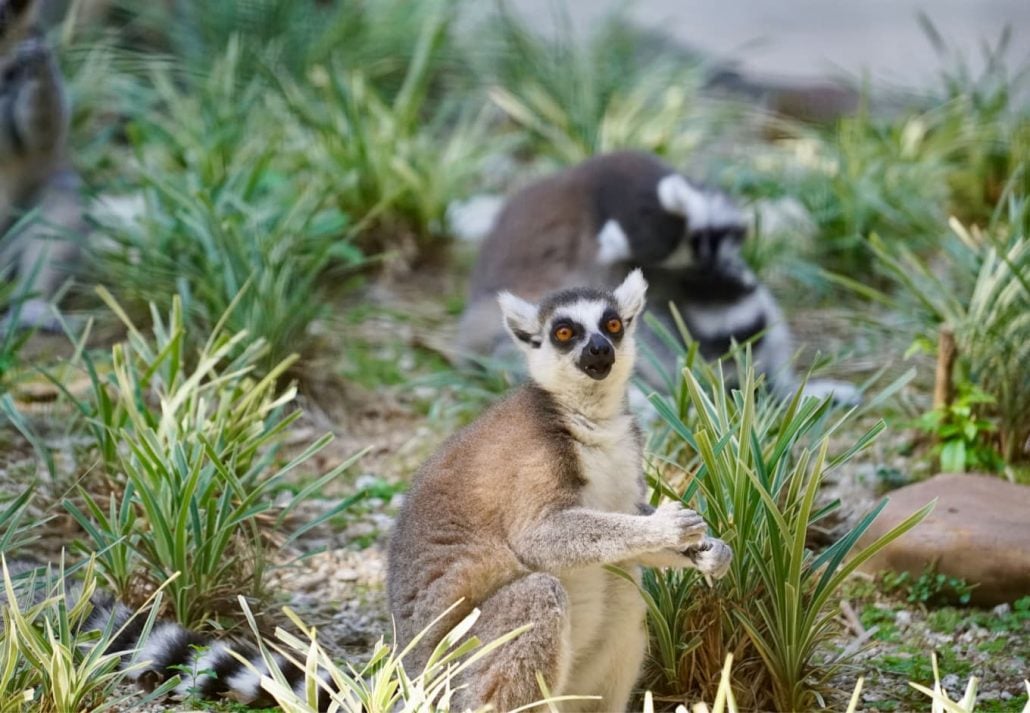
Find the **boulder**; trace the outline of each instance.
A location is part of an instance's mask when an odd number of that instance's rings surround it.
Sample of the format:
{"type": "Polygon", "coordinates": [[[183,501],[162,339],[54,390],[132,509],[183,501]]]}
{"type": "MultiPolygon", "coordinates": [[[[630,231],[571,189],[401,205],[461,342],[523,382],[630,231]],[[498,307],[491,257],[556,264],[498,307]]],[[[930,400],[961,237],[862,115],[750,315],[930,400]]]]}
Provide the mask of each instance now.
{"type": "Polygon", "coordinates": [[[936,507],[925,520],[863,565],[865,572],[876,572],[884,570],[905,571],[917,577],[931,563],[938,572],[978,584],[972,594],[972,604],[993,605],[1014,600],[1030,594],[1030,486],[1010,483],[996,476],[960,474],[940,474],[928,480],[903,487],[890,493],[890,502],[859,542],[859,547],[868,545],[906,517],[936,498],[936,507]]]}

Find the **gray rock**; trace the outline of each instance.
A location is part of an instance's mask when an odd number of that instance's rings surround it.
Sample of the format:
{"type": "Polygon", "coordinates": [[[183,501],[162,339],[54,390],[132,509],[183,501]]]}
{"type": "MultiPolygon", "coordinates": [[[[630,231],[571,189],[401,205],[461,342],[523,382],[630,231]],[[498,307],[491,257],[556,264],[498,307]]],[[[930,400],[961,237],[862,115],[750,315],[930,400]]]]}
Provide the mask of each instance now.
{"type": "Polygon", "coordinates": [[[1010,483],[996,476],[957,474],[940,474],[928,480],[892,491],[888,505],[859,542],[860,547],[869,544],[914,512],[936,498],[936,507],[925,520],[862,566],[865,571],[875,572],[883,570],[906,571],[917,577],[929,565],[934,565],[937,572],[978,584],[972,594],[972,603],[989,606],[1013,601],[1030,593],[1030,487],[1010,483]]]}

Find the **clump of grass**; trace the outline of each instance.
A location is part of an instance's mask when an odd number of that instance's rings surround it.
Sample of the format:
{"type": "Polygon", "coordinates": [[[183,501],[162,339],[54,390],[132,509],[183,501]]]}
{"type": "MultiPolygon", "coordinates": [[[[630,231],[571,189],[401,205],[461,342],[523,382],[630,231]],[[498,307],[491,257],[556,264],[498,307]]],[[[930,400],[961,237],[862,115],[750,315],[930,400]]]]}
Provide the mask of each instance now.
{"type": "Polygon", "coordinates": [[[0,553],[14,552],[23,549],[38,538],[41,526],[46,522],[29,516],[29,507],[35,493],[35,485],[31,485],[23,490],[20,494],[0,501],[0,553]]]}
{"type": "Polygon", "coordinates": [[[921,13],[918,19],[925,34],[941,61],[940,86],[934,99],[938,105],[939,131],[947,137],[950,148],[949,185],[952,197],[950,211],[966,222],[985,222],[990,219],[1010,180],[1030,152],[1030,112],[1020,98],[1027,88],[1027,81],[1030,76],[1030,63],[1013,70],[1007,60],[1011,46],[1012,28],[1006,25],[995,43],[983,42],[981,70],[975,71],[965,55],[944,38],[928,17],[921,13]]]}
{"type": "MultiPolygon", "coordinates": [[[[155,3],[144,0],[120,0],[119,11],[128,20],[126,32],[131,43],[161,48],[194,74],[205,74],[214,57],[218,57],[230,41],[242,41],[246,77],[259,75],[272,65],[297,77],[303,77],[310,68],[336,58],[348,69],[364,69],[376,84],[392,95],[402,85],[406,68],[414,54],[420,32],[438,4],[438,0],[377,0],[373,2],[296,2],[292,0],[225,0],[213,5],[203,0],[189,0],[173,3],[155,3]]],[[[457,71],[459,64],[452,37],[432,57],[434,83],[457,71]]],[[[455,10],[460,3],[451,0],[447,3],[455,10]]]]}
{"type": "MultiPolygon", "coordinates": [[[[0,317],[3,321],[0,325],[0,392],[7,390],[10,375],[22,362],[20,355],[22,350],[32,335],[32,330],[18,328],[20,313],[26,301],[36,296],[30,289],[42,265],[42,260],[38,260],[29,275],[0,275],[0,317]]],[[[0,250],[7,251],[11,249],[10,242],[16,239],[16,235],[39,217],[31,211],[17,220],[0,235],[0,250]]]]}
{"type": "Polygon", "coordinates": [[[245,330],[267,342],[266,367],[310,346],[310,326],[324,311],[329,292],[322,278],[327,270],[351,271],[363,264],[364,257],[345,236],[346,218],[330,202],[335,187],[285,162],[289,113],[261,81],[243,81],[239,73],[243,58],[239,45],[233,42],[199,86],[183,89],[166,70],[154,70],[153,83],[160,105],[127,127],[136,158],[126,188],[143,195],[143,212],[129,219],[107,218],[103,227],[106,240],[100,243],[93,260],[97,281],[109,286],[131,310],[155,303],[166,309],[173,294],[180,298],[191,337],[208,334],[232,303],[237,303],[227,318],[232,331],[245,330]]]}
{"type": "Polygon", "coordinates": [[[577,38],[567,15],[558,15],[559,28],[551,38],[534,32],[509,9],[502,6],[494,25],[491,99],[526,133],[531,149],[563,164],[572,164],[601,152],[622,148],[646,149],[680,161],[712,133],[720,117],[711,102],[704,103],[699,95],[704,73],[699,65],[679,62],[648,50],[654,41],[631,27],[624,16],[612,16],[587,38],[577,38]]]}
{"type": "Polygon", "coordinates": [[[453,21],[453,7],[440,0],[429,3],[426,18],[397,92],[382,88],[366,70],[349,66],[334,56],[326,66],[313,67],[305,83],[280,74],[280,86],[294,113],[308,130],[300,137],[314,172],[333,188],[337,208],[354,219],[361,246],[372,252],[390,249],[409,262],[437,245],[446,232],[444,219],[447,205],[465,194],[479,170],[479,161],[488,143],[482,114],[467,111],[461,102],[433,102],[430,95],[434,76],[432,71],[453,21]]]}
{"type": "MultiPolygon", "coordinates": [[[[451,607],[404,648],[387,645],[382,638],[376,643],[368,663],[359,667],[337,664],[318,642],[316,629],[307,626],[289,609],[283,610],[304,636],[299,637],[281,628],[275,631],[276,641],[262,640],[245,601],[241,598],[240,602],[256,635],[267,672],[262,677],[261,686],[284,710],[300,713],[316,713],[319,709],[319,695],[328,696],[331,709],[352,713],[422,712],[451,710],[455,679],[482,658],[528,630],[532,624],[528,623],[490,642],[485,642],[467,634],[481,614],[476,608],[441,639],[421,672],[405,671],[403,659],[435,625],[449,614],[457,604],[451,607]],[[297,694],[282,672],[281,662],[276,655],[285,657],[305,672],[306,687],[302,695],[297,694]]],[[[540,705],[549,705],[582,698],[582,696],[549,696],[543,686],[540,702],[518,710],[527,710],[540,705]]]]}
{"type": "MultiPolygon", "coordinates": [[[[86,533],[86,551],[97,553],[97,571],[118,597],[137,603],[178,572],[180,576],[167,584],[167,607],[185,627],[199,627],[216,614],[229,612],[238,592],[262,597],[267,557],[266,527],[284,528],[293,508],[349,467],[355,459],[347,460],[296,492],[282,508],[272,508],[288,477],[332,440],[327,434],[285,464],[279,460],[277,448],[284,433],[301,413],[287,410],[297,394],[294,386],[280,387],[277,381],[293,362],[291,358],[276,363],[262,376],[258,368],[267,357],[268,345],[244,332],[229,332],[226,314],[197,353],[192,353],[182,303],[175,297],[167,317],[151,306],[152,338],[144,335],[106,290],[100,296],[122,320],[128,332],[127,340],[112,347],[110,371],[106,373],[87,352],[81,358],[92,384],[92,395],[78,400],[66,393],[84,416],[107,479],[105,496],[80,488],[78,499],[66,499],[64,506],[86,533]]],[[[315,519],[293,528],[289,541],[350,505],[347,499],[315,519]]]]}
{"type": "Polygon", "coordinates": [[[884,425],[880,422],[843,453],[831,456],[829,439],[847,416],[834,420],[829,400],[802,399],[800,392],[787,402],[755,398],[759,390],[747,352],[738,368],[744,376],[739,390],[729,391],[720,369],[691,363],[671,396],[651,398],[669,431],[660,443],[653,476],[657,491],[677,497],[704,516],[712,532],[734,548],[734,558],[729,575],[711,588],[693,571],[647,572],[643,581],[654,652],[644,683],[665,695],[699,692],[707,698],[716,692],[721,664],[728,653],[736,660],[735,691],[746,706],[782,710],[809,710],[818,702],[820,686],[837,670],[840,661],[821,661],[816,650],[833,635],[833,597],[851,572],[926,516],[931,506],[921,509],[874,542],[860,549],[855,544],[886,504],[886,499],[820,554],[806,546],[807,529],[841,506],[839,500],[820,507],[815,502],[826,475],[869,444],[884,425]],[[662,476],[677,471],[685,473],[685,487],[671,487],[662,476]]]}

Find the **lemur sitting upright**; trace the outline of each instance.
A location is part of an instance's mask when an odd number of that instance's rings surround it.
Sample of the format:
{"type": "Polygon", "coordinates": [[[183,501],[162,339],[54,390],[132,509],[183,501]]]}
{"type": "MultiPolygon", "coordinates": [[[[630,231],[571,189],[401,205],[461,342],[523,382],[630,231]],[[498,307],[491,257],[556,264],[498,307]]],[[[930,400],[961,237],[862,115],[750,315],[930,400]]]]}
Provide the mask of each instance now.
{"type": "MultiPolygon", "coordinates": [[[[737,205],[724,193],[694,185],[655,156],[638,151],[623,151],[598,156],[527,186],[507,200],[482,246],[472,274],[469,299],[459,327],[459,345],[465,355],[499,356],[507,350],[493,293],[504,288],[530,300],[544,293],[580,284],[611,289],[634,268],[641,268],[650,286],[648,310],[675,333],[669,302],[675,304],[704,357],[712,359],[725,355],[734,340],[739,343],[752,339],[756,367],[765,374],[773,392],[781,396],[794,392],[799,382],[791,365],[793,349],[789,327],[770,292],[759,282],[740,254],[748,223],[737,205]]],[[[841,382],[815,381],[808,384],[808,392],[820,396],[832,392],[839,401],[854,401],[856,389],[841,382]]],[[[668,369],[674,365],[675,355],[648,329],[642,335],[668,369]]],[[[641,374],[655,386],[658,374],[644,367],[641,374]]]]}
{"type": "Polygon", "coordinates": [[[487,642],[530,622],[533,628],[478,662],[458,683],[454,705],[461,710],[489,705],[506,711],[542,699],[537,674],[541,674],[552,695],[601,695],[601,700],[562,703],[562,710],[625,711],[646,651],[645,605],[634,584],[605,569],[605,565],[620,565],[639,583],[639,566],[694,567],[711,576],[723,576],[733,553],[724,542],[708,537],[702,517],[673,501],[654,510],[646,505],[640,434],[628,409],[627,389],[636,354],[636,327],[645,304],[646,282],[637,269],[612,291],[579,287],[546,295],[537,306],[506,292],[500,295],[501,320],[528,363],[529,381],[444,444],[416,475],[391,536],[388,559],[388,597],[402,646],[460,599],[462,603],[423,638],[404,662],[409,671],[419,671],[443,635],[476,607],[482,612],[470,633],[487,642]]]}
{"type": "Polygon", "coordinates": [[[47,303],[57,292],[81,253],[78,238],[84,233],[79,179],[66,162],[65,147],[69,121],[69,111],[60,72],[38,24],[39,0],[0,0],[0,237],[4,238],[0,251],[0,276],[10,279],[14,275],[36,296],[22,306],[18,321],[25,326],[57,328],[47,303]],[[33,209],[38,209],[37,220],[12,234],[8,234],[21,216],[33,209]]]}

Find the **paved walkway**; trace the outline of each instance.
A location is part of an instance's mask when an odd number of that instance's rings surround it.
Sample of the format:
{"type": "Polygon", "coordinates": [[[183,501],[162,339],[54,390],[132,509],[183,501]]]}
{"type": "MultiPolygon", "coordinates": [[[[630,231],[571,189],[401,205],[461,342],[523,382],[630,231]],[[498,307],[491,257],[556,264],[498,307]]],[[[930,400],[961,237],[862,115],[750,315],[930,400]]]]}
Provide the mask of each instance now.
{"type": "MultiPolygon", "coordinates": [[[[1012,26],[1013,34],[1009,54],[1011,68],[1030,62],[1030,0],[799,0],[638,0],[629,3],[632,17],[645,26],[664,30],[686,45],[721,58],[739,60],[747,73],[760,78],[807,79],[845,74],[856,77],[867,71],[874,80],[910,87],[925,86],[942,64],[915,18],[920,9],[927,13],[950,46],[961,49],[976,66],[982,66],[980,44],[985,39],[994,44],[1006,23],[1012,26]]],[[[621,3],[616,0],[565,0],[572,18],[579,27],[596,20],[621,3]]],[[[554,0],[508,0],[538,27],[545,28],[553,16],[554,0]]]]}

